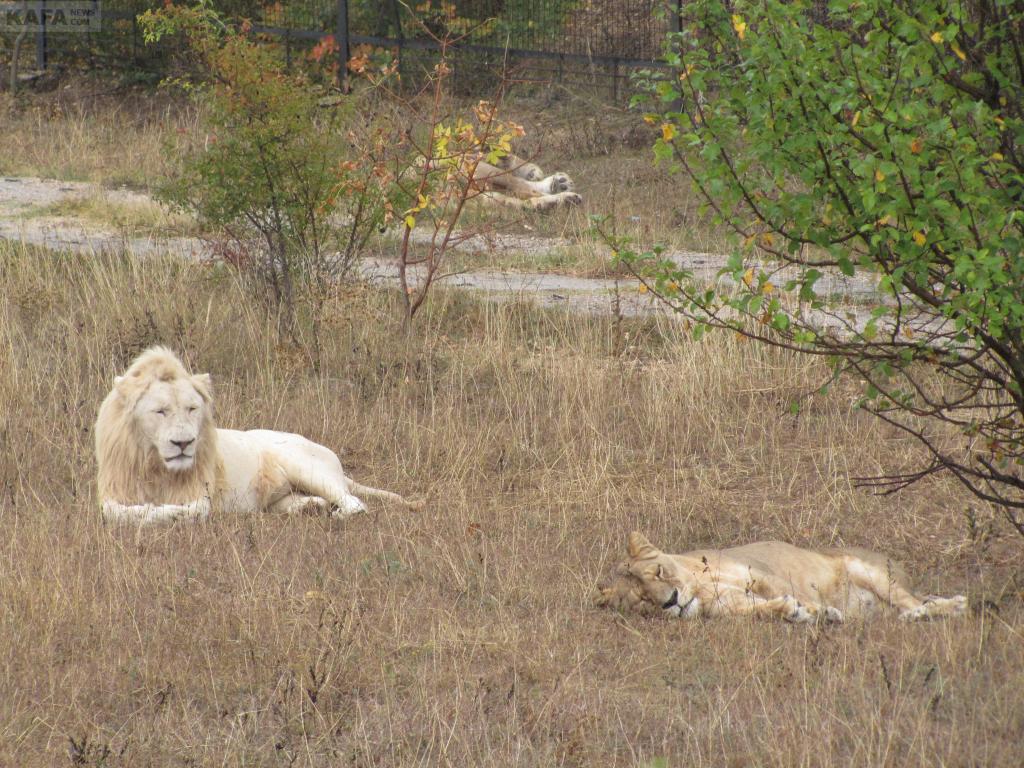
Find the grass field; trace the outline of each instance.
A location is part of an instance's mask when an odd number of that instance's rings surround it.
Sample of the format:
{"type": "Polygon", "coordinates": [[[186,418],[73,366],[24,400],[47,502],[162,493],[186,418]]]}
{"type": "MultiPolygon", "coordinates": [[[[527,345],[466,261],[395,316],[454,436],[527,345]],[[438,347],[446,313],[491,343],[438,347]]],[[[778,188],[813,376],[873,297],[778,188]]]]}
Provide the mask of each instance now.
{"type": "Polygon", "coordinates": [[[826,372],[815,362],[725,338],[691,341],[669,322],[553,313],[522,304],[491,304],[456,292],[436,294],[411,337],[403,335],[395,295],[347,285],[331,300],[321,373],[314,375],[301,348],[274,344],[274,320],[223,270],[155,259],[62,256],[0,243],[0,695],[0,766],[172,766],[1018,766],[1024,729],[1024,620],[1020,538],[950,480],[932,479],[894,497],[870,496],[852,487],[851,476],[910,465],[918,449],[851,406],[854,391],[843,385],[806,402],[798,419],[788,414],[789,402],[820,385],[826,372]],[[343,523],[317,518],[219,516],[208,524],[137,530],[102,526],[94,498],[93,419],[114,375],[154,342],[173,346],[195,370],[212,373],[221,425],[295,430],[340,451],[348,472],[361,482],[431,499],[422,513],[382,507],[343,523]],[[624,616],[590,607],[596,581],[623,556],[626,534],[638,527],[666,551],[776,537],[804,545],[853,544],[882,549],[904,562],[925,593],[968,593],[977,612],[960,621],[904,625],[891,616],[823,630],[765,622],[679,622],[624,616]]]}
{"type": "MultiPolygon", "coordinates": [[[[857,383],[842,382],[825,395],[809,396],[828,376],[821,363],[716,335],[695,343],[671,321],[549,312],[525,303],[489,303],[457,291],[437,292],[408,337],[394,292],[344,284],[328,303],[317,373],[303,347],[276,342],[275,320],[230,273],[212,266],[113,255],[82,257],[42,252],[0,241],[0,644],[0,766],[676,766],[1018,766],[1024,725],[1024,541],[950,479],[932,478],[894,497],[871,496],[853,487],[852,477],[912,466],[922,458],[916,445],[852,407],[857,383]],[[344,522],[313,518],[218,516],[208,524],[145,529],[103,527],[94,497],[93,419],[114,375],[155,342],[175,348],[195,370],[212,373],[221,425],[298,431],[339,451],[349,473],[360,482],[430,499],[422,513],[374,505],[371,514],[344,522]],[[597,581],[624,556],[626,535],[637,528],[667,551],[777,537],[801,545],[860,545],[883,550],[905,563],[923,593],[968,593],[974,610],[963,620],[904,626],[892,616],[825,629],[740,620],[688,623],[624,616],[591,607],[597,581]]],[[[491,266],[596,274],[608,268],[587,230],[589,213],[616,214],[621,231],[679,248],[719,251],[725,246],[679,180],[651,165],[648,129],[621,109],[554,91],[507,104],[508,115],[528,129],[520,152],[574,177],[587,202],[582,209],[551,217],[497,214],[499,228],[560,239],[548,249],[459,255],[455,267],[491,266]]],[[[146,191],[175,169],[165,143],[202,140],[198,114],[174,98],[85,78],[51,94],[26,96],[6,117],[0,173],[74,179],[146,191]]],[[[99,195],[34,212],[132,232],[191,233],[193,225],[154,206],[119,204],[99,195]]],[[[492,212],[473,211],[466,223],[493,226],[492,212]]]]}

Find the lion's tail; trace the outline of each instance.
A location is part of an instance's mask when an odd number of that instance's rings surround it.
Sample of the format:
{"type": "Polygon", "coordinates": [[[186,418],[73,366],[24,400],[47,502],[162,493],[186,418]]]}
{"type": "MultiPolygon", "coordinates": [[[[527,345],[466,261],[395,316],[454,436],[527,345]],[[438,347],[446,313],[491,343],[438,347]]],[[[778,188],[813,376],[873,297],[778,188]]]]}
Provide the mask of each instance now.
{"type": "Polygon", "coordinates": [[[396,493],[360,484],[354,481],[350,481],[349,491],[357,496],[367,496],[381,498],[404,506],[410,509],[417,510],[422,509],[426,503],[426,499],[421,499],[409,500],[396,493]]]}

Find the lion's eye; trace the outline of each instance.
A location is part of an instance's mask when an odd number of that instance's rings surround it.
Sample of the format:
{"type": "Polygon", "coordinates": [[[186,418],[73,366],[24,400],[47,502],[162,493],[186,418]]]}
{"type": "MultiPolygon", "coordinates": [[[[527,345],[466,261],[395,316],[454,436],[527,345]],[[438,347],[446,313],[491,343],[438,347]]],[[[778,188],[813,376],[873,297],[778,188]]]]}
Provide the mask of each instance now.
{"type": "Polygon", "coordinates": [[[190,413],[190,414],[195,412],[199,409],[197,407],[193,406],[188,408],[188,413],[190,413]]]}
{"type": "Polygon", "coordinates": [[[164,416],[166,416],[166,410],[164,409],[159,409],[156,411],[157,415],[164,416]]]}

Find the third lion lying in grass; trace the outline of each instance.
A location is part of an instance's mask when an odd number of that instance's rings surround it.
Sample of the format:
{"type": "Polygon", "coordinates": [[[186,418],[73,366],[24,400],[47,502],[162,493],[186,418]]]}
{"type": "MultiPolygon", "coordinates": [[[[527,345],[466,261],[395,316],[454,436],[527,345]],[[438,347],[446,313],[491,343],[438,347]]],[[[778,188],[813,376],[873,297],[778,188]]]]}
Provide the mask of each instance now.
{"type": "Polygon", "coordinates": [[[525,161],[515,155],[509,154],[500,158],[495,165],[479,160],[471,182],[482,198],[488,201],[523,208],[545,211],[562,206],[573,206],[582,204],[582,198],[575,190],[574,182],[565,172],[557,172],[546,177],[537,164],[525,161]]]}
{"type": "Polygon", "coordinates": [[[910,589],[910,580],[902,569],[884,555],[857,548],[811,550],[772,540],[721,550],[696,550],[677,555],[666,554],[655,548],[641,533],[633,532],[628,541],[629,559],[619,566],[611,583],[601,588],[597,604],[627,611],[650,612],[657,609],[678,618],[748,615],[775,617],[797,623],[817,621],[842,622],[846,617],[866,617],[882,604],[899,609],[901,619],[910,621],[943,616],[961,616],[967,611],[966,596],[918,598],[910,589]]]}

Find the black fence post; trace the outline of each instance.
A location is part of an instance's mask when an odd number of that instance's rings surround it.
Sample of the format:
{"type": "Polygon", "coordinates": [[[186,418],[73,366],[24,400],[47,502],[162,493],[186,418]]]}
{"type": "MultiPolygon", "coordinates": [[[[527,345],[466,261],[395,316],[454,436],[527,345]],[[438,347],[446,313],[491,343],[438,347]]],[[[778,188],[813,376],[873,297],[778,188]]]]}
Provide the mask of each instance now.
{"type": "Polygon", "coordinates": [[[350,90],[347,64],[350,57],[348,14],[348,0],[337,0],[336,41],[338,48],[338,64],[337,77],[338,85],[343,93],[347,94],[350,90]]]}
{"type": "Polygon", "coordinates": [[[45,0],[41,0],[39,4],[39,14],[38,16],[40,27],[36,34],[36,68],[40,71],[45,71],[47,67],[47,60],[48,56],[47,45],[46,18],[46,4],[45,0]]]}

